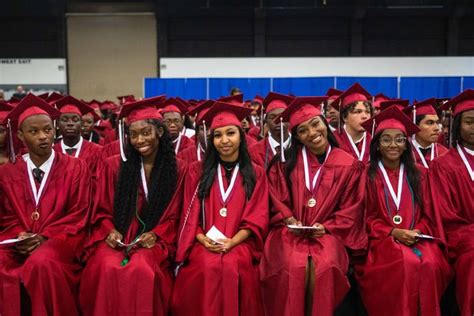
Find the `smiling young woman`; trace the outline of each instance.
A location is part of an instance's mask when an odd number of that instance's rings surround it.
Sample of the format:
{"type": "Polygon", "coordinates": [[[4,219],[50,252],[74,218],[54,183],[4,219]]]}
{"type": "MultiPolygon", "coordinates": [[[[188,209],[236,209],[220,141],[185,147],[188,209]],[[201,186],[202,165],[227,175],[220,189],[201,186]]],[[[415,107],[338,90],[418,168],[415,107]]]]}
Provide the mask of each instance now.
{"type": "Polygon", "coordinates": [[[217,101],[204,116],[203,120],[210,123],[210,138],[204,161],[191,164],[187,175],[176,259],[180,267],[178,271],[173,292],[172,307],[172,315],[263,315],[258,274],[258,264],[268,227],[268,193],[267,182],[263,169],[252,163],[247,150],[246,138],[241,126],[242,118],[249,115],[251,109],[217,101]],[[208,234],[216,229],[222,233],[221,237],[213,237],[208,234]]]}
{"type": "Polygon", "coordinates": [[[366,202],[367,228],[369,236],[369,250],[365,262],[361,261],[355,267],[361,295],[365,307],[369,315],[440,315],[440,299],[452,276],[452,272],[444,252],[444,244],[442,240],[443,234],[440,216],[433,210],[429,189],[426,169],[415,164],[411,149],[411,143],[406,139],[420,130],[394,105],[380,113],[371,120],[365,123],[364,127],[370,131],[375,124],[375,132],[370,149],[370,162],[367,172],[366,202]],[[420,239],[421,234],[433,236],[436,240],[420,239]]]}
{"type": "Polygon", "coordinates": [[[327,97],[295,98],[277,120],[288,122],[292,135],[292,144],[285,153],[287,159],[286,163],[279,160],[280,156],[276,156],[269,166],[268,175],[270,187],[271,215],[271,229],[265,245],[264,255],[260,266],[262,291],[266,315],[333,315],[334,311],[349,290],[349,283],[346,275],[349,267],[349,256],[346,249],[355,255],[365,250],[367,239],[365,232],[363,206],[363,181],[361,177],[363,165],[349,154],[338,148],[334,137],[320,111],[320,105],[327,97]],[[294,226],[309,226],[313,228],[300,229],[294,226]]]}
{"type": "Polygon", "coordinates": [[[128,141],[125,148],[126,160],[120,161],[120,155],[109,157],[98,170],[98,180],[95,198],[96,202],[91,220],[91,236],[86,246],[87,263],[83,271],[79,297],[82,311],[85,315],[134,314],[167,315],[172,286],[172,273],[171,266],[176,240],[176,230],[182,198],[182,188],[185,170],[182,163],[176,160],[170,137],[155,106],[163,98],[155,97],[124,105],[119,118],[127,118],[128,130],[128,141]]]}

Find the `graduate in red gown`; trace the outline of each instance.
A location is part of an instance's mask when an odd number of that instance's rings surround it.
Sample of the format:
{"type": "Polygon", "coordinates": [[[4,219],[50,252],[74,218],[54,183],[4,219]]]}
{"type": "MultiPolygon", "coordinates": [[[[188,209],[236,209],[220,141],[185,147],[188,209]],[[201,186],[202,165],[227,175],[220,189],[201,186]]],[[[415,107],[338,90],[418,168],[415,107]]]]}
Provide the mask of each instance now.
{"type": "Polygon", "coordinates": [[[288,131],[288,123],[275,122],[274,120],[284,111],[294,98],[286,95],[270,92],[266,97],[263,102],[265,116],[264,120],[269,132],[267,136],[255,144],[249,147],[249,152],[254,163],[260,166],[265,170],[266,170],[270,162],[277,153],[278,151],[279,154],[282,143],[285,151],[291,143],[291,137],[288,131]],[[283,134],[283,141],[281,141],[282,137],[283,134]]]}
{"type": "Polygon", "coordinates": [[[13,106],[4,101],[0,101],[0,166],[8,162],[10,158],[10,154],[11,150],[9,149],[10,143],[7,131],[7,125],[3,123],[6,117],[13,107],[13,106]]]}
{"type": "Polygon", "coordinates": [[[349,254],[355,256],[363,254],[367,245],[363,207],[363,195],[364,181],[361,177],[364,166],[352,156],[337,147],[337,143],[320,110],[320,105],[327,97],[297,97],[282,114],[283,121],[288,121],[292,136],[292,144],[285,154],[286,163],[279,161],[270,165],[268,173],[271,203],[271,229],[265,245],[264,255],[260,266],[262,291],[266,315],[332,315],[349,290],[350,286],[346,275],[349,268],[349,254]]]}
{"type": "Polygon", "coordinates": [[[349,153],[357,159],[365,164],[369,162],[369,151],[371,135],[360,125],[372,117],[373,113],[373,109],[370,101],[372,97],[364,88],[356,83],[337,97],[334,103],[339,109],[341,125],[335,135],[340,149],[349,153]]]}
{"type": "Polygon", "coordinates": [[[82,125],[82,116],[93,111],[94,110],[82,102],[70,96],[68,96],[56,102],[57,107],[61,113],[57,125],[62,137],[55,145],[54,148],[56,152],[64,154],[83,160],[89,167],[93,175],[94,175],[98,161],[101,154],[102,146],[84,139],[81,135],[82,125]]]}
{"type": "Polygon", "coordinates": [[[328,123],[329,127],[332,132],[335,132],[339,126],[340,114],[334,102],[337,98],[337,97],[343,93],[343,91],[333,88],[327,89],[326,96],[328,97],[323,106],[323,114],[325,118],[328,123]]]}
{"type": "Polygon", "coordinates": [[[449,252],[456,274],[456,297],[462,316],[471,316],[474,312],[474,187],[474,90],[468,89],[445,104],[443,109],[451,109],[454,117],[452,129],[454,145],[449,151],[442,156],[435,159],[430,166],[430,179],[433,184],[432,188],[435,206],[441,213],[446,234],[449,252]]]}
{"type": "Polygon", "coordinates": [[[0,168],[0,189],[2,196],[0,200],[0,240],[19,238],[24,240],[10,246],[1,246],[0,251],[0,314],[5,316],[26,313],[31,310],[32,315],[79,315],[75,300],[76,289],[78,285],[80,267],[79,260],[87,230],[91,198],[90,191],[90,173],[86,164],[81,160],[55,153],[53,149],[54,131],[52,119],[59,116],[59,112],[31,93],[21,101],[9,114],[7,119],[19,127],[18,135],[28,149],[28,153],[17,157],[15,162],[9,163],[0,168]],[[22,286],[26,291],[32,306],[21,298],[22,286]]]}
{"type": "Polygon", "coordinates": [[[184,175],[184,167],[175,157],[170,137],[159,113],[152,105],[154,98],[150,98],[124,105],[119,118],[127,117],[129,140],[121,161],[121,155],[109,157],[98,171],[98,181],[94,211],[91,221],[91,235],[87,245],[86,253],[87,263],[82,274],[79,299],[82,312],[86,315],[167,315],[168,311],[172,287],[172,264],[175,251],[176,234],[182,197],[182,187],[184,175]]]}
{"type": "Polygon", "coordinates": [[[173,146],[176,155],[188,147],[194,145],[192,141],[182,133],[184,126],[185,114],[187,110],[186,106],[180,101],[174,98],[169,98],[164,102],[160,102],[156,105],[162,109],[162,113],[164,121],[167,127],[173,142],[173,146]]]}
{"type": "Polygon", "coordinates": [[[89,112],[82,116],[82,129],[81,134],[83,138],[89,141],[97,144],[103,146],[105,145],[105,141],[103,137],[101,137],[99,132],[103,131],[104,128],[100,126],[95,126],[96,122],[100,119],[95,112],[89,112]]]}
{"type": "Polygon", "coordinates": [[[190,146],[182,151],[178,154],[178,158],[182,159],[189,165],[196,161],[202,161],[204,157],[207,146],[208,137],[210,131],[208,122],[204,122],[202,119],[207,112],[212,106],[216,102],[213,100],[209,100],[202,102],[186,113],[189,116],[195,116],[195,128],[196,134],[192,137],[194,138],[195,146],[190,146]]]}
{"type": "Polygon", "coordinates": [[[374,123],[376,127],[370,150],[371,157],[367,172],[366,206],[367,222],[367,229],[369,236],[369,249],[366,260],[356,265],[356,274],[363,303],[369,315],[440,315],[440,299],[452,277],[453,273],[447,260],[440,216],[433,210],[426,169],[415,164],[408,137],[420,131],[401,110],[393,106],[364,124],[364,128],[371,129],[374,123]],[[437,239],[423,239],[421,234],[428,235],[437,239]]]}
{"type": "Polygon", "coordinates": [[[408,117],[413,118],[413,122],[419,127],[420,131],[413,136],[410,140],[412,144],[412,150],[416,162],[428,169],[432,160],[448,151],[447,148],[438,143],[439,137],[442,132],[440,125],[440,120],[435,109],[437,99],[431,98],[417,103],[412,106],[404,109],[403,111],[408,117]]]}
{"type": "Polygon", "coordinates": [[[263,169],[251,163],[247,150],[246,143],[240,124],[242,117],[248,115],[248,108],[221,102],[217,102],[202,119],[211,124],[211,132],[209,145],[204,162],[196,162],[190,166],[186,181],[176,260],[179,264],[173,293],[172,308],[172,315],[263,315],[259,281],[258,264],[268,226],[268,192],[267,181],[263,169]],[[220,232],[221,236],[210,232],[220,232]]]}

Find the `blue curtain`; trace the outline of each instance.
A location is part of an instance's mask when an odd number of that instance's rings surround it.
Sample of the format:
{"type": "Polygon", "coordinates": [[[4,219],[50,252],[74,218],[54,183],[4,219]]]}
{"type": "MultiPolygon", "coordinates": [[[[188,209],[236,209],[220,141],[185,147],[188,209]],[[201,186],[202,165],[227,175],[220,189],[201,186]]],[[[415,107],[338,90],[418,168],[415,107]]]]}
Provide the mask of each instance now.
{"type": "Polygon", "coordinates": [[[363,86],[367,91],[373,95],[380,93],[382,93],[389,97],[393,98],[397,98],[398,80],[396,77],[336,77],[336,84],[337,82],[336,88],[340,90],[344,90],[348,88],[352,85],[357,82],[363,86]]]}
{"type": "Polygon", "coordinates": [[[203,79],[199,78],[195,79],[180,79],[182,78],[174,79],[149,78],[145,78],[145,96],[146,98],[163,94],[165,94],[169,97],[173,97],[177,96],[181,97],[185,99],[206,99],[206,95],[207,79],[203,79]]]}
{"type": "Polygon", "coordinates": [[[415,99],[418,101],[433,97],[437,98],[452,97],[460,93],[461,87],[461,77],[402,77],[400,84],[400,93],[402,98],[412,101],[415,99]]]}
{"type": "Polygon", "coordinates": [[[244,95],[244,100],[252,99],[258,94],[264,97],[270,90],[270,78],[209,78],[209,97],[212,99],[217,99],[221,97],[228,96],[232,88],[237,87],[241,90],[244,95]]]}
{"type": "Polygon", "coordinates": [[[298,96],[317,96],[324,95],[329,88],[333,87],[334,83],[334,77],[309,77],[307,78],[273,78],[273,91],[278,93],[287,94],[292,94],[298,96]]]}
{"type": "Polygon", "coordinates": [[[474,89],[474,77],[463,77],[463,85],[462,89],[464,90],[469,89],[474,89]]]}

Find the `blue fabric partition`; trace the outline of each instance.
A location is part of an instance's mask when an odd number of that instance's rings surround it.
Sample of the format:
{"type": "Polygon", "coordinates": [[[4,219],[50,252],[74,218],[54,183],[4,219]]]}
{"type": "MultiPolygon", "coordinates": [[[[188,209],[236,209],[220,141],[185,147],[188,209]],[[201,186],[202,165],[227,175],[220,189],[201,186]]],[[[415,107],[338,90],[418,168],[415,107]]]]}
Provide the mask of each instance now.
{"type": "Polygon", "coordinates": [[[326,91],[330,88],[334,86],[334,77],[313,77],[309,78],[273,78],[273,91],[276,92],[286,94],[292,94],[298,96],[318,96],[325,95],[326,91]]]}
{"type": "Polygon", "coordinates": [[[237,87],[241,90],[244,95],[244,99],[251,99],[258,94],[264,96],[270,91],[270,78],[209,78],[209,97],[212,99],[217,99],[224,96],[229,96],[231,88],[237,87]]]}
{"type": "Polygon", "coordinates": [[[401,77],[400,90],[401,98],[412,100],[416,99],[419,101],[432,97],[438,98],[453,97],[461,92],[461,77],[401,77]]]}
{"type": "Polygon", "coordinates": [[[185,99],[206,99],[207,83],[207,79],[203,78],[191,79],[172,79],[150,78],[145,78],[144,84],[145,86],[145,90],[144,94],[146,98],[163,94],[165,94],[169,97],[173,97],[177,96],[181,97],[185,99]]]}
{"type": "Polygon", "coordinates": [[[463,77],[462,89],[464,90],[467,89],[474,89],[474,77],[463,77]]]}
{"type": "Polygon", "coordinates": [[[398,77],[336,77],[336,88],[340,90],[344,90],[348,88],[353,84],[357,82],[361,84],[365,89],[373,95],[380,93],[382,93],[389,97],[393,98],[397,98],[398,81],[398,77]]]}

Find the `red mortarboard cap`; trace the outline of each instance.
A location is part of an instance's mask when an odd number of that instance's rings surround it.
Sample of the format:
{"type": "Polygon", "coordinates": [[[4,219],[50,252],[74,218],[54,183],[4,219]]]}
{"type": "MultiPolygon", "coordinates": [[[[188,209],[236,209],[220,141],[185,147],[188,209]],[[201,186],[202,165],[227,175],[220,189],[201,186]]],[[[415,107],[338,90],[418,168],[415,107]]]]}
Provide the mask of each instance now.
{"type": "Polygon", "coordinates": [[[164,110],[160,111],[163,113],[174,112],[181,113],[179,114],[183,115],[186,113],[187,109],[186,105],[182,103],[182,102],[175,98],[169,98],[158,106],[164,110]]]}
{"type": "Polygon", "coordinates": [[[394,99],[390,100],[382,101],[380,103],[380,110],[383,111],[384,111],[394,105],[395,106],[401,111],[407,107],[408,107],[409,103],[409,100],[405,99],[394,99]]]}
{"type": "Polygon", "coordinates": [[[162,116],[156,108],[157,104],[161,104],[165,96],[163,95],[161,96],[153,97],[130,103],[123,105],[122,109],[119,114],[118,118],[121,119],[127,117],[127,124],[142,120],[151,119],[161,120],[162,116]]]}
{"type": "Polygon", "coordinates": [[[63,98],[64,96],[61,94],[56,92],[52,92],[45,100],[48,104],[52,105],[57,101],[63,98]]]}
{"type": "Polygon", "coordinates": [[[2,123],[7,116],[9,112],[13,109],[13,106],[6,102],[2,101],[0,101],[0,123],[2,123]]]}
{"type": "Polygon", "coordinates": [[[382,106],[380,106],[381,102],[388,101],[392,99],[390,98],[385,95],[381,93],[380,93],[374,96],[374,98],[373,107],[378,109],[382,106]]]}
{"type": "Polygon", "coordinates": [[[57,118],[60,114],[60,112],[50,105],[44,100],[30,93],[22,99],[20,103],[13,108],[7,116],[6,119],[10,119],[12,122],[16,122],[18,127],[20,126],[25,119],[31,116],[36,115],[44,114],[49,116],[53,119],[57,118]]]}
{"type": "Polygon", "coordinates": [[[281,108],[286,109],[289,105],[294,99],[294,97],[290,97],[290,96],[273,92],[269,92],[263,101],[263,105],[265,109],[265,113],[268,113],[273,110],[281,108]]]}
{"type": "Polygon", "coordinates": [[[115,103],[109,100],[106,100],[99,105],[100,109],[104,111],[109,110],[113,110],[118,106],[115,103]]]}
{"type": "Polygon", "coordinates": [[[472,89],[467,89],[460,94],[450,100],[442,105],[440,108],[442,110],[446,110],[450,109],[453,111],[453,115],[455,116],[461,113],[466,111],[473,110],[474,108],[474,90],[472,89]]]}
{"type": "Polygon", "coordinates": [[[181,104],[183,104],[186,108],[187,110],[190,106],[190,103],[184,99],[180,97],[175,97],[177,100],[181,102],[181,104]]]}
{"type": "Polygon", "coordinates": [[[49,92],[48,92],[38,95],[37,96],[42,99],[45,100],[48,98],[49,94],[49,92]]]}
{"type": "Polygon", "coordinates": [[[121,105],[122,104],[131,103],[136,101],[136,100],[134,96],[135,95],[124,95],[122,96],[118,96],[117,99],[119,99],[121,105]]]}
{"type": "Polygon", "coordinates": [[[372,97],[370,93],[363,88],[359,83],[355,83],[335,99],[334,104],[335,104],[339,107],[339,111],[343,110],[345,108],[350,104],[360,101],[371,101],[372,97]]]}
{"type": "Polygon", "coordinates": [[[328,100],[335,100],[338,96],[342,94],[343,92],[344,91],[333,88],[329,88],[326,93],[326,96],[328,96],[328,100]]]}
{"type": "Polygon", "coordinates": [[[409,117],[414,119],[413,120],[414,122],[417,118],[413,116],[415,115],[417,116],[424,115],[437,115],[436,109],[436,100],[435,98],[431,98],[420,102],[416,103],[411,106],[404,109],[403,108],[403,112],[409,117]]]}
{"type": "Polygon", "coordinates": [[[257,94],[252,100],[252,103],[256,103],[263,104],[264,98],[261,96],[257,94]]]}
{"type": "Polygon", "coordinates": [[[100,109],[100,107],[102,103],[102,102],[99,101],[95,99],[92,100],[88,102],[87,102],[91,108],[96,109],[100,109]]]}
{"type": "Polygon", "coordinates": [[[94,110],[86,104],[75,98],[71,96],[67,96],[63,98],[56,102],[56,105],[58,109],[62,114],[69,113],[74,113],[79,115],[82,116],[90,112],[94,112],[94,110]]]}
{"type": "Polygon", "coordinates": [[[241,121],[246,117],[251,114],[252,110],[248,108],[244,107],[240,105],[235,105],[231,103],[228,103],[217,101],[207,112],[203,117],[202,120],[210,123],[210,128],[214,129],[226,126],[233,125],[241,127],[241,121]]]}
{"type": "Polygon", "coordinates": [[[239,94],[238,94],[230,96],[222,97],[217,100],[218,101],[226,103],[228,103],[241,106],[243,103],[243,94],[241,93],[239,94]]]}
{"type": "Polygon", "coordinates": [[[417,125],[412,122],[409,117],[404,114],[401,110],[394,105],[392,106],[376,115],[376,116],[368,120],[361,124],[368,132],[372,132],[372,130],[375,126],[375,130],[374,134],[377,134],[382,131],[386,129],[398,129],[402,131],[406,136],[410,136],[420,131],[417,125]]]}
{"type": "Polygon", "coordinates": [[[322,115],[320,106],[327,98],[327,96],[315,96],[313,97],[296,97],[282,113],[274,120],[277,124],[280,120],[280,116],[284,122],[289,122],[289,126],[290,130],[302,123],[316,116],[322,115]]]}
{"type": "Polygon", "coordinates": [[[197,114],[196,119],[196,121],[195,119],[197,125],[201,125],[202,121],[202,119],[204,116],[214,104],[216,102],[213,100],[208,100],[203,102],[202,102],[197,105],[187,112],[186,114],[191,116],[195,114],[197,114]]]}

